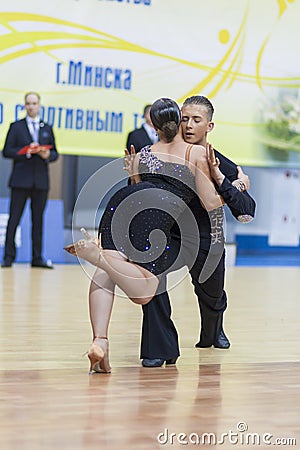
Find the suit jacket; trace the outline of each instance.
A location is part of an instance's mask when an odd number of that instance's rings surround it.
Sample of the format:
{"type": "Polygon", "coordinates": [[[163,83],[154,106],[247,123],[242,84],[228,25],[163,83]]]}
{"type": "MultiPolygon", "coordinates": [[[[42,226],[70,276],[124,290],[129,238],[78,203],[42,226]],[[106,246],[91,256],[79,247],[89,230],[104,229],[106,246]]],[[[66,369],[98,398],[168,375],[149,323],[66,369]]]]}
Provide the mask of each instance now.
{"type": "Polygon", "coordinates": [[[241,192],[232,185],[232,182],[237,179],[238,173],[237,169],[237,165],[219,152],[215,149],[215,155],[219,158],[220,164],[220,168],[221,172],[226,176],[221,186],[216,186],[216,188],[219,193],[223,197],[233,216],[239,221],[243,221],[243,218],[249,216],[248,219],[251,217],[254,218],[255,214],[256,205],[255,201],[246,190],[241,192]]]}
{"type": "Polygon", "coordinates": [[[14,188],[24,188],[28,189],[32,188],[48,190],[49,184],[48,163],[56,160],[58,157],[53,131],[51,126],[41,121],[40,120],[39,139],[39,145],[52,145],[49,159],[45,160],[41,158],[38,154],[33,154],[29,159],[26,155],[17,155],[18,151],[25,146],[30,144],[33,140],[31,135],[25,118],[18,121],[11,123],[7,134],[3,150],[4,157],[13,159],[13,167],[9,182],[9,187],[14,188]]]}
{"type": "Polygon", "coordinates": [[[144,127],[141,127],[129,133],[127,138],[126,147],[130,152],[130,145],[134,145],[136,152],[139,152],[144,146],[148,145],[152,145],[153,143],[150,138],[144,127]]]}

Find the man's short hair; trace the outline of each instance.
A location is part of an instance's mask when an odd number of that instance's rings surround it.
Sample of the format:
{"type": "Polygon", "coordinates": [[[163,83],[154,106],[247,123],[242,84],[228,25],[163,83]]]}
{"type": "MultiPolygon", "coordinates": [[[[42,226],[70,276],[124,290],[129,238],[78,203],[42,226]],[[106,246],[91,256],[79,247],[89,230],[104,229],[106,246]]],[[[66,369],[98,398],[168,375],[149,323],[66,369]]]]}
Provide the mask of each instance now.
{"type": "Polygon", "coordinates": [[[26,93],[24,97],[26,103],[26,100],[29,95],[33,95],[37,96],[37,97],[39,101],[39,103],[41,99],[40,94],[34,91],[30,91],[26,93]]]}
{"type": "Polygon", "coordinates": [[[208,115],[208,119],[211,121],[214,113],[214,108],[212,104],[208,98],[204,96],[198,95],[195,96],[192,96],[186,99],[185,100],[182,106],[191,105],[191,104],[198,105],[202,105],[206,107],[208,115]]]}

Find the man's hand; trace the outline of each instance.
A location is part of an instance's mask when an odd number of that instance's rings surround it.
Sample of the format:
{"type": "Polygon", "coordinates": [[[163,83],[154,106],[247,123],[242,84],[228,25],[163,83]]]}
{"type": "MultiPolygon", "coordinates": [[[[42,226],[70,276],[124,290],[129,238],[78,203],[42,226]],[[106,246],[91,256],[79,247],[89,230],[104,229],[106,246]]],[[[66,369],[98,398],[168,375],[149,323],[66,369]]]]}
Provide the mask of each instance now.
{"type": "Polygon", "coordinates": [[[239,166],[237,166],[238,174],[238,179],[241,181],[245,184],[246,190],[249,190],[250,188],[250,180],[248,175],[244,173],[241,167],[239,166]]]}
{"type": "Polygon", "coordinates": [[[248,176],[248,175],[245,174],[240,166],[237,166],[238,174],[238,178],[232,182],[232,185],[238,189],[240,191],[242,191],[249,190],[250,186],[250,180],[248,176]]]}
{"type": "Polygon", "coordinates": [[[37,144],[39,143],[32,142],[26,154],[28,158],[29,157],[33,154],[37,154],[43,159],[48,159],[50,155],[50,149],[42,145],[37,144]]]}
{"type": "Polygon", "coordinates": [[[224,180],[225,177],[223,173],[219,170],[220,163],[219,159],[215,156],[215,153],[212,145],[208,143],[206,145],[206,154],[209,167],[211,176],[214,181],[220,186],[224,180]]]}
{"type": "Polygon", "coordinates": [[[33,141],[30,145],[29,149],[27,151],[27,155],[35,154],[39,152],[39,144],[34,142],[33,141]]]}
{"type": "Polygon", "coordinates": [[[48,148],[41,146],[39,146],[39,150],[38,152],[39,156],[43,159],[48,159],[50,156],[50,150],[48,148]]]}

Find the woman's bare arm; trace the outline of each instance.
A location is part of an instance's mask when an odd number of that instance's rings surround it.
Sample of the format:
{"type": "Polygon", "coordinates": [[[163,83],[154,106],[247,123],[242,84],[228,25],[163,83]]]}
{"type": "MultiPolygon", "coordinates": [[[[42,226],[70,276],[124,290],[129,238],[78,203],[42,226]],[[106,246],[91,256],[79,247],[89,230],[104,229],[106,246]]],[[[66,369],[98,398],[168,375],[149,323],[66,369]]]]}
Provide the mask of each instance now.
{"type": "Polygon", "coordinates": [[[207,152],[208,150],[201,146],[194,146],[192,150],[193,150],[193,155],[192,162],[194,159],[195,173],[195,178],[197,193],[202,204],[206,210],[210,211],[224,205],[224,201],[222,197],[218,194],[216,190],[212,179],[210,166],[208,160],[208,156],[207,152]]]}

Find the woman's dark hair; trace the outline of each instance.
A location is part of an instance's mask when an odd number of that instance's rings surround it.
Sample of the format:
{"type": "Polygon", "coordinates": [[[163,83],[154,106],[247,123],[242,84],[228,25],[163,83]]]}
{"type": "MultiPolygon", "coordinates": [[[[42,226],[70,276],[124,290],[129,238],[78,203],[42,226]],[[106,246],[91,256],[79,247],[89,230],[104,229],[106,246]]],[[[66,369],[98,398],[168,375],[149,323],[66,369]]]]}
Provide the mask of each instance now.
{"type": "Polygon", "coordinates": [[[171,142],[178,132],[178,130],[181,120],[181,115],[180,108],[174,100],[167,98],[160,98],[153,103],[151,107],[150,113],[150,117],[154,127],[160,130],[164,133],[167,142],[171,142]]]}

